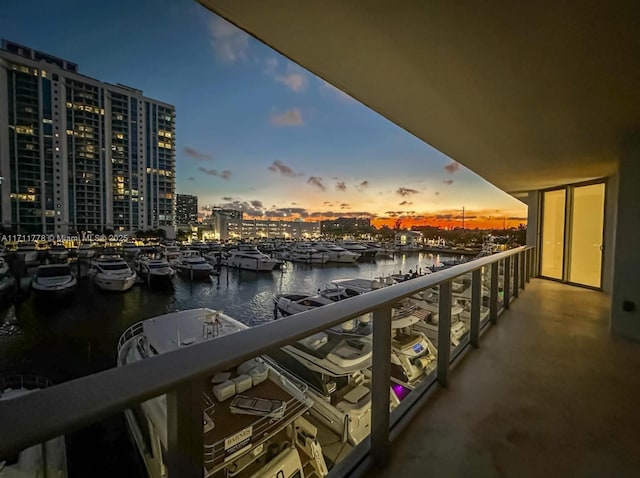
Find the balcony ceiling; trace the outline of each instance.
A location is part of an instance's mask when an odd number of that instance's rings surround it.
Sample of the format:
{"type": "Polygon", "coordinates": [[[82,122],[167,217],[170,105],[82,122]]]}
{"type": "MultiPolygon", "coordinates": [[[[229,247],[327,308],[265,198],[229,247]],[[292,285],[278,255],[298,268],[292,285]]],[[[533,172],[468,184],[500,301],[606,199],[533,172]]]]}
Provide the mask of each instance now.
{"type": "Polygon", "coordinates": [[[262,0],[199,0],[203,5],[477,173],[500,188],[515,195],[519,192],[610,175],[616,170],[616,160],[623,138],[640,128],[640,8],[636,2],[572,1],[539,3],[506,1],[480,2],[418,1],[397,2],[373,0],[279,0],[273,3],[262,0]]]}

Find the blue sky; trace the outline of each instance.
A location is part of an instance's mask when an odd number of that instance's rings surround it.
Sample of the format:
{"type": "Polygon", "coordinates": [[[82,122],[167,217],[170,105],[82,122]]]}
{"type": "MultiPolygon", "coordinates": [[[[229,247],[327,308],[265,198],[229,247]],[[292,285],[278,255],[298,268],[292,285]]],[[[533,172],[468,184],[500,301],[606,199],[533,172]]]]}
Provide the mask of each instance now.
{"type": "Polygon", "coordinates": [[[525,217],[525,206],[442,154],[221,19],[192,0],[111,0],[107,2],[12,0],[3,0],[0,21],[0,36],[78,63],[80,72],[110,83],[121,83],[144,90],[144,95],[176,105],[177,192],[199,195],[200,205],[240,204],[253,215],[263,211],[272,216],[301,213],[303,217],[367,213],[377,216],[413,215],[425,218],[465,208],[482,216],[525,217]]]}

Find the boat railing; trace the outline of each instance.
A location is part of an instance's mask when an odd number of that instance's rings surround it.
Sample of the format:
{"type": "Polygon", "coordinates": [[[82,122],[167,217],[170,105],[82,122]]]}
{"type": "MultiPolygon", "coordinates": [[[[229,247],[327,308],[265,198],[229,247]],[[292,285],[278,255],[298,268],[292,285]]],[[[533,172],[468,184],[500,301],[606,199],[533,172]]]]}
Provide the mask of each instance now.
{"type": "Polygon", "coordinates": [[[119,353],[124,344],[136,336],[143,334],[143,320],[134,324],[127,329],[125,331],[120,337],[118,343],[117,349],[118,353],[119,353]]]}

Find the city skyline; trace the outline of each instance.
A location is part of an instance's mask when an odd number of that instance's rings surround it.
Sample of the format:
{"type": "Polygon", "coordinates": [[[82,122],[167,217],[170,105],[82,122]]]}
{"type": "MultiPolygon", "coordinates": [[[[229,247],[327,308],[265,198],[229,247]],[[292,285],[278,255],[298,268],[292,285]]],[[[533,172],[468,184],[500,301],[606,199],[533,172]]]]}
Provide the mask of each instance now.
{"type": "Polygon", "coordinates": [[[406,226],[428,223],[448,227],[459,223],[462,207],[466,207],[466,227],[510,227],[526,222],[526,206],[384,118],[191,1],[122,3],[121,7],[100,4],[86,12],[78,1],[66,0],[54,5],[32,1],[26,9],[23,2],[9,0],[0,23],[0,36],[79,64],[79,72],[108,82],[128,84],[176,107],[176,193],[198,195],[200,205],[242,208],[247,217],[299,217],[309,221],[341,216],[368,216],[377,225],[394,223],[399,217],[406,226]],[[153,8],[154,22],[138,21],[153,8]],[[74,33],[70,35],[68,25],[74,24],[74,33]]]}

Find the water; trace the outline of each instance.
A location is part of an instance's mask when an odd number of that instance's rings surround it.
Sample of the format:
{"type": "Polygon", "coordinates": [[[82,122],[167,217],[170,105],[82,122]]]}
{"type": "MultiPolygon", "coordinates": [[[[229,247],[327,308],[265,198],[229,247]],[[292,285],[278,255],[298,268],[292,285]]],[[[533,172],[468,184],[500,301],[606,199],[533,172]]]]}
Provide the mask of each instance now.
{"type": "MultiPolygon", "coordinates": [[[[220,276],[201,282],[191,282],[180,277],[175,277],[173,287],[153,289],[141,283],[126,293],[109,293],[98,290],[86,279],[80,279],[77,291],[69,301],[64,303],[44,301],[33,294],[15,306],[15,318],[2,326],[7,310],[0,311],[0,374],[17,373],[39,374],[59,383],[113,367],[116,361],[116,348],[119,337],[129,326],[141,320],[172,311],[203,307],[218,309],[250,326],[266,323],[274,319],[274,295],[280,293],[313,293],[333,279],[358,277],[370,279],[412,269],[425,268],[446,258],[427,253],[407,253],[373,263],[310,265],[287,263],[283,269],[265,273],[223,268],[220,276]]],[[[118,416],[67,436],[67,443],[70,477],[144,476],[136,450],[127,437],[123,417],[118,416]]]]}

